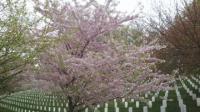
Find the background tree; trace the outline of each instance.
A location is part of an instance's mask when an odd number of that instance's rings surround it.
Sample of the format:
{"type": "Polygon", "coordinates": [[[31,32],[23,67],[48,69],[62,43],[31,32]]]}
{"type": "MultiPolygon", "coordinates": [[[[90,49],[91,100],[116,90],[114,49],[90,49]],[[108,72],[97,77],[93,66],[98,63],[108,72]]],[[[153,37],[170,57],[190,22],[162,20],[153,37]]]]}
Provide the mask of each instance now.
{"type": "Polygon", "coordinates": [[[198,1],[199,0],[194,0],[190,3],[185,1],[183,3],[183,7],[176,7],[176,12],[175,17],[169,13],[165,10],[159,9],[158,16],[159,14],[159,21],[154,19],[150,23],[151,28],[156,32],[157,32],[157,37],[159,37],[160,43],[166,45],[167,47],[158,52],[156,52],[157,57],[166,60],[166,63],[159,65],[162,70],[163,71],[169,73],[175,69],[180,69],[178,70],[182,73],[190,73],[194,71],[199,70],[200,64],[199,56],[200,46],[199,48],[200,40],[200,29],[199,25],[200,21],[200,5],[198,1]]]}
{"type": "Polygon", "coordinates": [[[34,66],[34,60],[36,60],[36,57],[38,53],[38,51],[42,50],[43,46],[42,45],[42,41],[39,42],[31,33],[32,26],[34,25],[33,23],[28,16],[28,14],[26,8],[26,1],[18,0],[20,1],[11,0],[7,0],[5,1],[0,1],[0,54],[0,95],[14,91],[15,86],[16,88],[16,84],[15,82],[19,81],[20,78],[18,78],[19,74],[21,74],[27,70],[27,65],[33,64],[34,66]]]}
{"type": "Polygon", "coordinates": [[[127,26],[123,26],[115,30],[108,34],[110,35],[107,35],[113,38],[113,39],[118,41],[120,42],[124,42],[124,44],[130,44],[128,45],[133,44],[139,46],[140,46],[143,41],[144,43],[143,39],[144,35],[143,31],[139,28],[134,26],[131,24],[127,26]]]}

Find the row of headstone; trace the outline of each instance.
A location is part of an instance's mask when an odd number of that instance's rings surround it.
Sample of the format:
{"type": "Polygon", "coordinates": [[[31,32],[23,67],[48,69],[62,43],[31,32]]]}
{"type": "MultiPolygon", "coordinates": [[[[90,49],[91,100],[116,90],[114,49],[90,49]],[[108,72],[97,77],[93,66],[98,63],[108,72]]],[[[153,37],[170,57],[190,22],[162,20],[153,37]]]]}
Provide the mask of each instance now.
{"type": "Polygon", "coordinates": [[[67,105],[67,103],[63,104],[65,103],[55,102],[57,101],[47,102],[48,101],[44,102],[43,101],[41,102],[40,102],[32,100],[25,100],[21,101],[20,99],[16,100],[18,99],[15,100],[9,99],[5,99],[1,101],[14,105],[20,106],[24,106],[32,108],[32,106],[46,106],[61,107],[66,107],[67,105]]]}
{"type": "MultiPolygon", "coordinates": [[[[193,76],[192,75],[192,79],[198,83],[200,85],[200,80],[197,78],[193,76]]],[[[197,98],[197,106],[200,107],[200,98],[197,98]]],[[[198,90],[200,94],[200,87],[199,86],[198,90]]],[[[199,78],[200,78],[200,77],[199,76],[199,78]]]]}
{"type": "MultiPolygon", "coordinates": [[[[60,112],[67,112],[68,103],[64,104],[55,102],[56,101],[52,100],[57,98],[53,96],[42,97],[36,93],[32,95],[31,96],[31,92],[30,95],[22,96],[24,95],[17,94],[16,96],[14,95],[11,97],[2,101],[6,103],[0,103],[0,107],[3,107],[7,109],[12,111],[27,112],[34,112],[41,111],[60,112]],[[45,105],[49,105],[45,103],[47,102],[51,102],[53,106],[47,106],[45,105]],[[25,107],[26,108],[21,108],[21,107],[25,107]],[[36,98],[38,99],[33,99],[36,98]],[[49,98],[50,100],[47,99],[49,98]],[[11,104],[13,105],[8,105],[11,104]],[[64,107],[66,108],[61,108],[64,107]]],[[[152,105],[156,98],[157,97],[159,96],[159,92],[158,92],[153,95],[155,96],[149,97],[152,96],[148,93],[147,92],[144,96],[145,98],[149,98],[150,97],[152,99],[148,102],[147,106],[142,106],[143,112],[148,112],[148,108],[152,108],[152,105]]],[[[186,106],[184,103],[180,93],[177,86],[175,86],[176,93],[178,101],[178,104],[180,108],[181,112],[186,112],[186,106]]],[[[181,85],[182,83],[183,87],[192,98],[197,101],[197,106],[200,106],[200,98],[197,98],[195,93],[193,93],[189,87],[181,80],[181,85]]],[[[162,101],[162,105],[160,108],[160,112],[166,112],[168,97],[169,92],[167,91],[165,91],[165,93],[164,97],[162,101]]],[[[124,105],[124,107],[128,109],[128,112],[133,112],[133,107],[129,107],[130,105],[128,101],[127,102],[125,98],[122,98],[121,101],[124,105]]],[[[119,109],[118,103],[116,99],[114,99],[114,104],[115,112],[120,112],[120,107],[119,109]]],[[[137,109],[138,108],[140,107],[140,102],[136,100],[132,99],[131,98],[131,102],[134,102],[137,109]]],[[[189,78],[186,78],[186,79],[192,87],[198,86],[193,83],[189,78]]],[[[104,112],[108,112],[109,103],[105,103],[104,112]]],[[[101,106],[102,105],[97,105],[94,110],[94,112],[98,112],[98,111],[101,106]]],[[[87,107],[84,112],[88,112],[89,111],[87,107]]]]}
{"type": "Polygon", "coordinates": [[[183,81],[182,79],[178,79],[180,80],[183,87],[189,95],[190,96],[191,96],[193,100],[196,100],[197,106],[200,107],[200,98],[197,98],[197,95],[190,90],[183,81]]]}
{"type": "Polygon", "coordinates": [[[61,112],[62,109],[62,112],[67,112],[67,108],[56,107],[52,107],[40,106],[24,107],[13,105],[8,104],[10,103],[0,103],[0,107],[6,108],[8,110],[16,112],[25,112],[32,111],[30,112],[37,111],[42,111],[57,112],[61,112]]]}
{"type": "Polygon", "coordinates": [[[196,90],[198,90],[198,86],[191,81],[187,76],[186,79],[192,87],[196,90]]]}
{"type": "Polygon", "coordinates": [[[41,94],[37,93],[39,95],[35,95],[33,92],[34,95],[30,95],[28,91],[27,94],[23,92],[19,92],[19,93],[12,94],[6,98],[1,100],[0,107],[11,111],[18,112],[34,112],[41,111],[58,112],[67,112],[68,103],[64,104],[65,103],[56,102],[57,100],[51,102],[52,104],[50,105],[48,104],[50,100],[43,100],[42,99],[46,99],[50,97],[40,97],[40,95],[41,94]],[[39,96],[41,99],[41,100],[35,100],[35,97],[33,96],[39,96]]]}
{"type": "Polygon", "coordinates": [[[166,91],[165,90],[165,95],[163,99],[162,100],[162,104],[160,108],[160,112],[166,112],[167,105],[168,93],[170,92],[166,91]]]}
{"type": "Polygon", "coordinates": [[[182,79],[178,79],[180,80],[183,87],[189,95],[190,96],[191,96],[193,100],[196,100],[197,97],[195,93],[194,94],[192,90],[189,89],[191,88],[188,88],[182,79]]]}
{"type": "MultiPolygon", "coordinates": [[[[41,102],[52,102],[57,100],[55,99],[59,99],[57,97],[53,96],[42,96],[41,94],[41,97],[39,93],[37,96],[33,95],[35,96],[29,95],[22,95],[18,96],[20,95],[16,96],[18,95],[15,96],[11,95],[13,96],[8,98],[9,99],[10,98],[11,100],[15,100],[23,102],[27,102],[25,101],[34,99],[34,101],[41,102]]],[[[64,100],[61,100],[63,101],[59,100],[60,103],[66,103],[66,99],[65,101],[64,98],[60,98],[64,100]]]]}
{"type": "Polygon", "coordinates": [[[177,86],[175,85],[176,96],[177,96],[179,107],[181,112],[186,112],[187,111],[186,106],[183,102],[183,98],[182,100],[181,95],[179,91],[177,86]]]}
{"type": "MultiPolygon", "coordinates": [[[[195,82],[199,84],[198,85],[200,86],[200,80],[197,78],[193,76],[191,76],[194,81],[197,81],[195,82]]],[[[199,86],[198,88],[197,87],[199,94],[200,92],[200,88],[199,86]]]]}
{"type": "MultiPolygon", "coordinates": [[[[152,108],[152,103],[155,102],[155,98],[158,97],[159,93],[158,91],[154,96],[153,95],[150,101],[149,99],[147,106],[143,106],[143,112],[148,112],[148,108],[152,108]]],[[[133,112],[133,107],[129,107],[129,102],[127,102],[125,98],[122,98],[121,103],[123,103],[125,108],[129,109],[128,110],[128,112],[133,112]]],[[[114,106],[115,112],[119,112],[120,111],[120,107],[119,109],[117,99],[114,99],[113,102],[114,102],[114,106]]],[[[138,108],[140,107],[140,102],[139,101],[135,101],[134,99],[129,100],[132,102],[135,102],[135,107],[138,108]]],[[[105,103],[104,110],[103,108],[104,112],[108,112],[108,108],[109,104],[107,103],[105,103]]],[[[94,112],[97,112],[100,107],[100,105],[98,105],[94,108],[94,112]]],[[[167,90],[165,97],[168,97],[168,92],[167,90]]],[[[85,112],[88,112],[88,108],[85,108],[85,112]]],[[[149,91],[148,95],[145,95],[146,98],[150,93],[149,91]]]]}
{"type": "Polygon", "coordinates": [[[197,82],[200,86],[200,80],[197,78],[193,76],[190,77],[195,81],[196,81],[196,84],[197,82]]]}

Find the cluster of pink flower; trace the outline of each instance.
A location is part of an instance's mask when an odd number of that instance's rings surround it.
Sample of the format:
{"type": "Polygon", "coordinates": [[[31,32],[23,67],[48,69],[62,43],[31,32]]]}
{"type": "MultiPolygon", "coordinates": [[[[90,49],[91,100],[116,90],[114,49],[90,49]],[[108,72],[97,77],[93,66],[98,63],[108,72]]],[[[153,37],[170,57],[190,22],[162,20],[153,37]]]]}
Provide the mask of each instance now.
{"type": "Polygon", "coordinates": [[[107,101],[111,99],[123,97],[127,96],[132,97],[139,93],[151,90],[157,90],[162,89],[167,86],[168,75],[165,75],[155,72],[155,63],[163,61],[150,56],[154,50],[163,48],[162,46],[156,45],[142,45],[138,47],[134,45],[126,45],[115,40],[107,41],[109,36],[103,36],[115,30],[125,22],[133,21],[138,15],[131,16],[125,15],[115,10],[115,4],[113,0],[109,0],[103,5],[94,0],[90,0],[87,2],[80,2],[73,0],[74,1],[61,4],[58,2],[49,2],[45,4],[35,0],[36,7],[35,9],[41,13],[45,17],[49,19],[49,27],[58,33],[58,36],[63,38],[63,42],[62,42],[54,48],[50,49],[48,52],[41,56],[41,65],[51,71],[47,73],[47,80],[50,80],[60,87],[64,93],[69,99],[71,103],[70,106],[75,107],[86,105],[87,106],[107,101]]]}

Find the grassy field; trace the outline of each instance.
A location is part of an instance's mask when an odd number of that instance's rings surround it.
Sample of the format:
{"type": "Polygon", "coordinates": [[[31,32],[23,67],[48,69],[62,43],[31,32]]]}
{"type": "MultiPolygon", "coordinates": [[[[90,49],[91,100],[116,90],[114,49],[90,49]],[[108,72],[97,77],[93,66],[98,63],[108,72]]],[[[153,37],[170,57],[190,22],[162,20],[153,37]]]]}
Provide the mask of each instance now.
{"type": "MultiPolygon", "coordinates": [[[[30,91],[25,91],[12,94],[9,96],[0,101],[0,112],[67,112],[67,100],[63,97],[59,97],[55,95],[43,93],[35,90],[28,90],[30,91]]],[[[163,104],[163,99],[167,98],[167,101],[166,112],[181,112],[178,99],[177,94],[175,90],[171,90],[167,92],[166,91],[162,91],[155,93],[153,93],[149,92],[148,96],[144,97],[150,101],[152,100],[152,97],[155,97],[155,101],[152,101],[152,107],[149,107],[148,103],[145,103],[140,101],[139,103],[139,107],[136,107],[136,100],[126,99],[124,101],[121,99],[116,99],[116,101],[112,101],[108,103],[108,112],[115,112],[116,108],[115,103],[117,103],[117,107],[119,108],[119,112],[129,112],[130,109],[133,109],[133,112],[143,112],[143,107],[147,107],[148,108],[148,112],[161,112],[160,108],[163,104]],[[126,108],[125,103],[126,101],[128,105],[126,108]]],[[[198,108],[196,99],[193,99],[191,95],[187,92],[185,88],[183,88],[183,83],[187,86],[189,90],[193,92],[196,96],[196,98],[200,98],[200,83],[193,79],[193,78],[189,77],[190,81],[193,81],[191,82],[199,88],[194,88],[189,82],[189,81],[185,79],[181,81],[182,80],[177,80],[176,84],[178,88],[176,89],[180,92],[180,96],[183,101],[184,102],[182,103],[186,105],[187,112],[200,112],[200,105],[198,108]]],[[[105,103],[104,105],[100,105],[100,107],[96,107],[96,112],[105,112],[105,103]]],[[[88,108],[88,112],[94,112],[94,110],[88,108]]],[[[196,77],[196,79],[200,81],[200,77],[196,77]]]]}

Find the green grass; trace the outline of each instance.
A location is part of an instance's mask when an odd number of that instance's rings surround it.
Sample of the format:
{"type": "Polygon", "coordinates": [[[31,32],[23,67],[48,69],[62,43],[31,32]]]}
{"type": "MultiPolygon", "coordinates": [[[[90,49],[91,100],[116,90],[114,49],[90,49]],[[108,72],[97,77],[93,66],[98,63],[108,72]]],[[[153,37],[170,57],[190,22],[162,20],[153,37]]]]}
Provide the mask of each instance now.
{"type": "MultiPolygon", "coordinates": [[[[66,104],[67,104],[67,100],[62,97],[59,97],[55,95],[47,94],[36,91],[25,91],[23,92],[15,93],[11,95],[0,101],[0,112],[25,112],[26,109],[26,112],[37,112],[54,112],[53,108],[55,108],[55,112],[64,112],[64,109],[67,109],[66,104]],[[8,105],[6,107],[2,106],[4,105],[8,105]]],[[[181,83],[178,79],[177,82],[177,86],[183,100],[184,105],[185,104],[187,108],[187,112],[200,112],[200,107],[197,107],[196,102],[196,101],[191,99],[193,98],[188,94],[184,88],[183,89],[181,83]]],[[[180,112],[180,108],[179,107],[175,90],[170,90],[168,96],[168,98],[166,112],[180,112]]],[[[160,91],[158,97],[157,96],[155,102],[153,102],[152,108],[148,108],[148,112],[160,112],[160,107],[162,104],[162,99],[165,95],[165,91],[160,91]]],[[[132,102],[131,101],[126,99],[127,102],[129,102],[128,107],[132,107],[133,108],[133,112],[143,112],[143,106],[147,106],[147,104],[143,102],[140,102],[140,107],[136,109],[136,101],[132,102]]],[[[125,108],[124,102],[120,99],[117,100],[120,111],[121,112],[128,112],[128,108],[125,108]]],[[[199,98],[200,94],[199,91],[195,90],[185,79],[184,82],[199,98]]],[[[109,104],[108,108],[108,112],[115,112],[114,103],[114,101],[110,101],[109,104]]],[[[102,106],[98,109],[99,111],[100,112],[104,112],[104,109],[105,105],[101,105],[102,106]]],[[[200,87],[200,85],[190,78],[190,79],[193,83],[199,87],[200,87]]],[[[156,93],[152,93],[148,96],[149,100],[156,93]]],[[[89,112],[95,112],[91,109],[89,109],[89,112]]]]}

